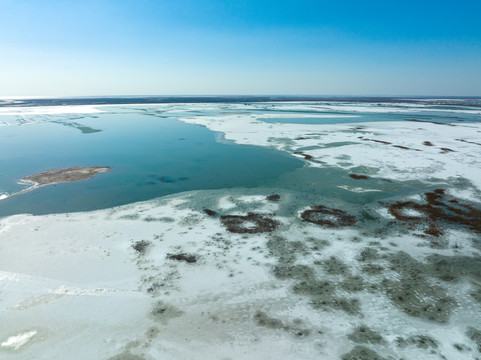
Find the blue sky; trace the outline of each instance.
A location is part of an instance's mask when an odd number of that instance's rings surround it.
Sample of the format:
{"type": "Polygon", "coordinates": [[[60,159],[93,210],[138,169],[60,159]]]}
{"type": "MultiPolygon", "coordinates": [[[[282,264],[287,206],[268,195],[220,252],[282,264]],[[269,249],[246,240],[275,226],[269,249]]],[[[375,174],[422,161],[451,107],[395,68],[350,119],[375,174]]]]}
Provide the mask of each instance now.
{"type": "Polygon", "coordinates": [[[233,1],[195,0],[95,0],[0,0],[0,96],[165,95],[267,94],[368,95],[481,95],[481,0],[438,1],[379,1],[375,0],[353,1],[298,1],[244,0],[233,1]]]}

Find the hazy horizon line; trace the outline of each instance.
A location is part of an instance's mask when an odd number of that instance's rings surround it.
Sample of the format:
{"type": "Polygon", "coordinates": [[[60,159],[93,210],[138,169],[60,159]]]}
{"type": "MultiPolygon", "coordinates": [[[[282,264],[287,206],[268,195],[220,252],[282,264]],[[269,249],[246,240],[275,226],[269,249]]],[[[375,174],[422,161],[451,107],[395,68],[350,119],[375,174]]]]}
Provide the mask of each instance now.
{"type": "Polygon", "coordinates": [[[43,99],[78,99],[101,98],[155,98],[176,97],[180,98],[185,97],[220,97],[288,97],[295,98],[299,97],[312,98],[337,98],[335,97],[344,98],[397,98],[401,97],[414,98],[446,98],[450,99],[459,98],[481,98],[481,95],[444,95],[422,94],[363,94],[365,95],[359,94],[256,94],[251,94],[127,94],[115,95],[111,94],[93,95],[21,95],[17,96],[13,95],[0,95],[0,100],[43,99]]]}

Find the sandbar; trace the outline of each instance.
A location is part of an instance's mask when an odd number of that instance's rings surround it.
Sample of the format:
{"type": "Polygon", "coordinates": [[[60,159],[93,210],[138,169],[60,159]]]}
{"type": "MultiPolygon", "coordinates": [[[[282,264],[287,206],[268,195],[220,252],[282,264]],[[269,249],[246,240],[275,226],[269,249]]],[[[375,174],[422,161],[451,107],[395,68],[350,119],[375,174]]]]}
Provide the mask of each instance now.
{"type": "Polygon", "coordinates": [[[97,174],[110,171],[112,169],[109,167],[71,167],[67,168],[54,170],[49,170],[33,175],[26,177],[21,180],[33,182],[39,185],[46,185],[58,183],[71,182],[86,180],[91,178],[97,174]]]}

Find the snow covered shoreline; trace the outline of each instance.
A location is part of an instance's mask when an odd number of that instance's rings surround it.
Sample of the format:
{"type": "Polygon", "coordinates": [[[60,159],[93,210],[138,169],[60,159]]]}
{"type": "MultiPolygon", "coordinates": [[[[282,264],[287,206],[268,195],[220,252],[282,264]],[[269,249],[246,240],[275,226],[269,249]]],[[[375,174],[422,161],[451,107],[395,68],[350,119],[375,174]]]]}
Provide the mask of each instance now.
{"type": "Polygon", "coordinates": [[[261,121],[255,116],[231,115],[229,116],[179,118],[183,121],[205,126],[214,131],[223,133],[225,138],[238,144],[264,146],[286,151],[301,158],[308,156],[308,165],[317,167],[334,166],[346,169],[362,167],[369,175],[397,180],[427,180],[431,178],[445,179],[451,177],[463,177],[471,182],[481,190],[481,161],[479,161],[481,124],[477,123],[438,124],[430,122],[391,121],[366,123],[310,125],[278,123],[274,124],[261,121]]]}

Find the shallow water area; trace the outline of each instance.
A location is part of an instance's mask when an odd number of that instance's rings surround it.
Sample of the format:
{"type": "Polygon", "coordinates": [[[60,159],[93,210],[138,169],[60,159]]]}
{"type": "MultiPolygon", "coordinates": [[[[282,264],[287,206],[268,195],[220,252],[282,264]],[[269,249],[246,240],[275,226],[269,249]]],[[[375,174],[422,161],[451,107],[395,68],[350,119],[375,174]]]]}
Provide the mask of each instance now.
{"type": "Polygon", "coordinates": [[[0,205],[0,216],[21,213],[39,214],[90,210],[109,207],[195,189],[207,189],[239,186],[254,187],[259,181],[275,177],[282,173],[303,166],[302,162],[278,151],[250,146],[241,146],[218,141],[219,135],[203,127],[176,121],[175,114],[163,115],[136,108],[128,109],[111,107],[107,112],[94,115],[27,115],[7,119],[11,125],[0,127],[0,168],[7,170],[0,173],[0,194],[6,195],[21,191],[30,185],[18,181],[23,178],[46,170],[66,168],[72,166],[108,166],[112,168],[110,173],[98,175],[87,181],[41,187],[33,191],[3,199],[0,205]]]}

